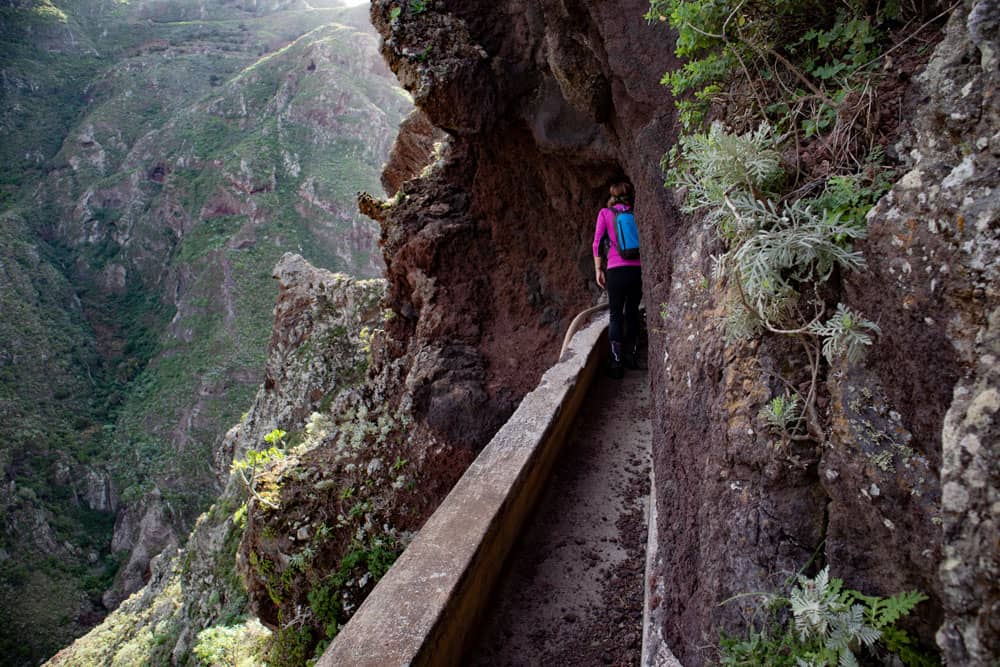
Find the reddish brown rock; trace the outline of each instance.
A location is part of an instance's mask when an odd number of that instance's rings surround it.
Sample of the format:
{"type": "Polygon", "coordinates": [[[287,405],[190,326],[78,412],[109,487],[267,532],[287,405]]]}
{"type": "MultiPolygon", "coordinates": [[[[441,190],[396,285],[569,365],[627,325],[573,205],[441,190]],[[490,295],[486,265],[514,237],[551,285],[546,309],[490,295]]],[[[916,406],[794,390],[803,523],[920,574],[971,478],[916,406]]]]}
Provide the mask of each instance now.
{"type": "Polygon", "coordinates": [[[399,190],[402,184],[418,175],[424,168],[429,166],[434,158],[433,154],[435,143],[444,141],[446,135],[433,126],[425,114],[417,109],[407,117],[400,126],[398,135],[382,173],[381,182],[387,194],[391,197],[399,190]]]}
{"type": "MultiPolygon", "coordinates": [[[[649,325],[660,549],[654,574],[663,635],[685,666],[712,660],[719,629],[740,630],[754,603],[749,599],[720,604],[739,593],[777,589],[815,557],[830,564],[833,574],[867,593],[885,595],[917,587],[929,596],[914,626],[926,647],[946,609],[955,608],[951,643],[978,622],[969,602],[974,573],[970,546],[993,529],[991,524],[974,533],[954,523],[969,570],[949,570],[953,602],[944,599],[937,583],[942,424],[956,384],[974,357],[973,346],[996,292],[996,211],[983,203],[995,189],[995,113],[987,113],[996,90],[982,62],[996,57],[987,37],[996,33],[987,2],[967,3],[952,31],[979,35],[975,46],[949,47],[938,56],[953,63],[911,96],[911,124],[929,140],[949,108],[947,155],[896,214],[892,197],[904,197],[906,182],[876,212],[865,250],[870,269],[833,288],[843,300],[880,322],[884,333],[863,366],[824,370],[821,409],[831,432],[826,443],[782,442],[756,416],[764,402],[785,390],[777,376],[808,381],[803,355],[784,340],[727,345],[721,336],[721,286],[711,284],[711,255],[722,250],[709,228],[680,215],[662,183],[659,161],[677,135],[671,100],[657,79],[676,65],[668,32],[643,22],[646,2],[584,2],[570,8],[560,2],[428,2],[423,12],[378,0],[371,7],[387,61],[433,123],[452,135],[440,161],[426,176],[404,183],[399,203],[380,212],[391,307],[399,315],[388,325],[387,358],[406,359],[417,414],[440,440],[477,447],[549,364],[568,318],[595,298],[589,247],[594,217],[612,180],[626,175],[636,186],[649,325]],[[952,191],[942,205],[969,209],[964,222],[933,213],[928,188],[941,192],[952,191]],[[936,109],[927,103],[935,88],[954,97],[936,109]]],[[[985,514],[985,494],[966,492],[985,514]]]]}

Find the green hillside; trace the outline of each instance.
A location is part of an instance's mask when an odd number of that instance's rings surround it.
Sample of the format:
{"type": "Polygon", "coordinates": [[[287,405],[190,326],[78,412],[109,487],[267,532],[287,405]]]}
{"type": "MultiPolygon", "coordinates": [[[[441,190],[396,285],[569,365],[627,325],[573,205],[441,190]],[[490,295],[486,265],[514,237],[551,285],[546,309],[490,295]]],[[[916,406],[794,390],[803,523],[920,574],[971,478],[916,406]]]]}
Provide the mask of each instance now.
{"type": "Polygon", "coordinates": [[[0,500],[4,520],[0,541],[0,651],[3,664],[34,664],[92,625],[148,575],[150,556],[178,541],[219,490],[212,446],[245,410],[261,378],[276,291],[270,272],[282,252],[295,251],[319,266],[363,276],[379,273],[374,227],[355,213],[354,192],[379,190],[378,171],[410,102],[383,68],[363,8],[306,9],[289,2],[249,13],[235,3],[70,1],[25,3],[0,8],[0,137],[0,456],[4,477],[0,500]]]}

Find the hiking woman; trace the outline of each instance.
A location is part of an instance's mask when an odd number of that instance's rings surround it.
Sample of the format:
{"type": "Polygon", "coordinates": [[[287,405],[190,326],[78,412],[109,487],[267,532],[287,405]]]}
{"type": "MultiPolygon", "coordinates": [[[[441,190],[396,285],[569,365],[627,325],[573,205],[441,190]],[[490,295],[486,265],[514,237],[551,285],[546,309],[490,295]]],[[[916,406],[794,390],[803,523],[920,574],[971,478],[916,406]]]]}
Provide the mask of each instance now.
{"type": "Polygon", "coordinates": [[[608,372],[612,377],[621,378],[624,372],[623,366],[637,368],[637,349],[639,329],[639,303],[642,293],[641,263],[636,249],[634,259],[623,259],[616,226],[617,213],[633,213],[633,186],[627,182],[619,182],[609,186],[610,196],[606,206],[598,214],[593,245],[594,264],[597,284],[608,291],[610,314],[609,336],[611,348],[611,357],[608,372]],[[607,255],[607,270],[602,269],[601,242],[605,235],[611,240],[607,255]]]}

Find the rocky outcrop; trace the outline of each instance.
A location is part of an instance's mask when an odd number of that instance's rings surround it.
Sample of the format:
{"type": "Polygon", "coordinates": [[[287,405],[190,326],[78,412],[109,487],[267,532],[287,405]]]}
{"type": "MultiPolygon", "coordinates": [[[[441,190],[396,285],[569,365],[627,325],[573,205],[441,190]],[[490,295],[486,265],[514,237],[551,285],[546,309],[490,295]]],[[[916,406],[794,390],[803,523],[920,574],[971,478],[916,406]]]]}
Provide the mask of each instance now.
{"type": "Polygon", "coordinates": [[[230,462],[245,455],[247,449],[263,447],[265,435],[274,429],[301,428],[319,404],[332,402],[332,393],[360,382],[364,377],[366,358],[357,335],[365,327],[373,327],[381,321],[381,302],[385,286],[381,280],[357,280],[346,275],[315,268],[300,256],[289,253],[282,257],[275,269],[274,276],[280,288],[274,311],[274,320],[263,384],[245,418],[228,432],[216,452],[216,468],[221,480],[228,480],[230,462]]]}
{"type": "Polygon", "coordinates": [[[123,600],[143,586],[150,576],[151,561],[162,552],[176,549],[180,541],[176,525],[176,518],[171,515],[170,508],[159,489],[155,489],[139,502],[130,506],[118,514],[111,546],[112,553],[127,554],[126,562],[119,570],[112,585],[102,596],[102,601],[107,609],[113,609],[123,600]]]}
{"type": "Polygon", "coordinates": [[[376,1],[371,18],[383,36],[383,54],[429,120],[452,135],[435,167],[424,177],[401,185],[402,198],[383,214],[382,240],[393,311],[400,315],[388,325],[390,356],[415,351],[416,409],[440,438],[480,447],[551,362],[555,343],[572,317],[592,300],[590,245],[593,222],[611,177],[631,172],[646,203],[646,227],[664,227],[657,202],[669,208],[656,165],[671,132],[672,113],[666,93],[653,78],[634,76],[641,70],[664,71],[670,61],[667,37],[643,24],[641,2],[627,7],[594,6],[578,12],[558,2],[486,5],[429,2],[425,12],[376,1]],[[636,39],[624,39],[622,20],[636,39]]]}
{"type": "MultiPolygon", "coordinates": [[[[351,615],[380,576],[471,461],[473,451],[465,442],[447,443],[438,438],[416,409],[419,392],[427,380],[416,374],[413,352],[392,358],[386,354],[387,341],[384,327],[398,316],[382,309],[374,289],[365,301],[348,310],[368,319],[351,324],[355,338],[341,337],[342,325],[324,333],[313,331],[310,342],[301,345],[292,362],[275,366],[291,391],[321,400],[303,430],[289,435],[287,455],[268,465],[249,504],[236,559],[254,614],[275,633],[270,658],[275,665],[299,664],[323,638],[328,639],[351,615]],[[303,380],[313,374],[339,376],[336,392],[312,391],[303,380]]],[[[281,312],[304,295],[291,293],[279,301],[276,318],[291,325],[282,329],[283,337],[294,340],[303,311],[281,312]]],[[[233,434],[260,430],[261,423],[252,414],[233,434]]],[[[328,294],[320,283],[310,293],[328,294]]],[[[476,423],[474,417],[466,417],[466,426],[476,423]]],[[[285,347],[272,338],[272,347],[285,347]]]]}
{"type": "Polygon", "coordinates": [[[995,664],[1000,654],[1000,631],[996,620],[1000,611],[1000,557],[997,546],[1000,541],[1000,530],[997,525],[997,498],[1000,487],[997,445],[1000,440],[997,415],[1000,410],[1000,376],[996,360],[1000,357],[1000,310],[993,308],[987,323],[979,331],[974,350],[979,360],[971,374],[955,387],[955,398],[946,414],[943,434],[942,511],[944,522],[944,555],[939,571],[946,618],[936,637],[949,664],[995,664]]]}
{"type": "MultiPolygon", "coordinates": [[[[310,416],[330,403],[365,376],[357,371],[365,367],[367,355],[362,331],[379,323],[381,316],[379,304],[385,290],[382,280],[361,280],[312,267],[301,256],[285,254],[273,272],[279,286],[265,379],[244,419],[227,433],[224,447],[216,465],[228,473],[233,458],[245,456],[247,451],[267,448],[263,436],[274,428],[305,435],[310,416]]],[[[248,494],[239,478],[225,474],[225,490],[208,511],[200,517],[180,550],[176,541],[155,554],[146,554],[145,569],[137,592],[129,597],[99,626],[54,657],[51,665],[113,664],[127,656],[143,664],[194,664],[191,652],[203,630],[217,624],[233,625],[243,620],[248,610],[248,598],[236,571],[236,550],[244,529],[234,515],[248,494]]],[[[147,530],[150,516],[163,503],[148,508],[135,530],[147,530]]],[[[129,573],[139,561],[135,550],[125,570],[129,573]]]]}
{"type": "MultiPolygon", "coordinates": [[[[931,462],[939,509],[933,520],[943,527],[923,534],[940,534],[941,551],[933,561],[944,618],[936,637],[948,664],[987,665],[1000,661],[1000,586],[1000,548],[997,512],[1000,433],[998,389],[998,319],[1000,312],[1000,107],[997,40],[1000,35],[1000,4],[993,0],[966,1],[951,17],[943,41],[914,87],[921,104],[909,131],[897,147],[909,170],[872,214],[869,252],[883,260],[878,281],[885,306],[882,317],[891,330],[881,344],[883,382],[931,462]]],[[[874,300],[876,290],[855,285],[856,298],[874,300]]]]}
{"type": "Polygon", "coordinates": [[[442,143],[446,137],[445,133],[434,127],[423,112],[415,110],[400,126],[397,138],[382,173],[381,182],[387,194],[391,197],[397,193],[403,183],[414,178],[431,165],[429,158],[433,153],[435,143],[442,143]]]}
{"type": "Polygon", "coordinates": [[[940,642],[953,660],[988,660],[995,631],[988,620],[995,589],[981,583],[995,565],[977,563],[974,546],[994,552],[989,447],[985,445],[994,413],[988,316],[995,308],[997,276],[995,2],[970,2],[956,9],[946,40],[906,99],[911,119],[896,150],[907,173],[870,216],[870,237],[863,245],[869,270],[842,278],[841,299],[876,318],[884,333],[864,363],[837,365],[824,372],[820,409],[831,428],[824,445],[778,442],[757,416],[762,404],[785,389],[779,378],[807,379],[805,360],[787,342],[769,338],[747,343],[726,343],[722,334],[723,287],[712,283],[710,256],[721,249],[710,228],[680,215],[663,184],[658,162],[676,136],[671,99],[656,82],[659,74],[674,67],[668,35],[643,23],[644,3],[509,3],[428,2],[419,9],[376,1],[372,20],[383,36],[383,55],[429,119],[451,136],[440,160],[429,173],[401,185],[402,197],[379,211],[394,320],[387,326],[389,358],[411,354],[416,416],[443,442],[481,445],[490,429],[472,430],[460,408],[501,417],[537,378],[567,317],[593,298],[589,246],[593,220],[610,180],[623,174],[635,182],[643,241],[645,300],[649,314],[660,547],[653,578],[663,595],[655,600],[667,639],[683,664],[703,664],[721,629],[736,631],[754,608],[749,597],[721,605],[742,592],[773,590],[817,556],[851,587],[881,596],[916,587],[929,596],[912,625],[925,648],[944,619],[940,642]]]}

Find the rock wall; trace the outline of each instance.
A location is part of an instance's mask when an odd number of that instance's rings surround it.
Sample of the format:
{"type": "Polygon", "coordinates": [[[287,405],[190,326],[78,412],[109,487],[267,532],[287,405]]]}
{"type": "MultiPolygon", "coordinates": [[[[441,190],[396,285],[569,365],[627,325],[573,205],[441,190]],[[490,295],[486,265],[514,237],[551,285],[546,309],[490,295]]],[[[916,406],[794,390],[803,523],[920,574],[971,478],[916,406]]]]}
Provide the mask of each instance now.
{"type": "Polygon", "coordinates": [[[379,211],[394,319],[388,330],[388,355],[412,354],[418,413],[443,441],[479,445],[546,367],[568,318],[595,298],[589,247],[593,219],[611,179],[624,175],[635,183],[643,249],[655,426],[654,459],[661,544],[653,581],[663,635],[685,666],[711,661],[719,629],[739,630],[754,611],[751,599],[720,604],[742,592],[774,590],[809,563],[825,562],[851,587],[882,596],[915,587],[930,596],[911,624],[925,647],[933,646],[935,630],[946,656],[957,664],[987,664],[996,658],[996,564],[996,411],[995,314],[997,304],[996,123],[996,1],[967,2],[955,9],[944,42],[907,94],[905,122],[895,152],[906,174],[870,215],[870,237],[862,246],[870,268],[842,281],[840,299],[878,320],[884,333],[864,363],[831,367],[823,374],[820,407],[832,428],[825,445],[776,442],[756,415],[765,401],[784,390],[778,378],[802,376],[806,361],[787,342],[772,340],[727,344],[722,337],[723,287],[711,282],[710,255],[722,250],[707,226],[679,215],[658,166],[677,134],[671,100],[657,79],[676,65],[667,31],[643,23],[646,2],[428,2],[423,10],[375,0],[371,18],[383,37],[382,54],[430,121],[448,134],[447,145],[431,173],[401,184],[402,197],[379,211]],[[487,418],[469,422],[471,411],[487,418]]]}
{"type": "MultiPolygon", "coordinates": [[[[874,213],[879,234],[871,239],[888,258],[885,280],[897,302],[893,318],[905,323],[909,340],[922,341],[912,346],[906,368],[913,384],[893,383],[900,412],[914,414],[915,433],[929,416],[933,419],[928,441],[933,447],[932,461],[939,472],[942,549],[937,565],[937,583],[945,617],[936,637],[948,664],[988,665],[1000,661],[1000,532],[997,522],[1000,496],[1000,371],[998,337],[1000,318],[1000,79],[998,64],[1000,37],[1000,4],[994,0],[966,1],[950,19],[943,40],[915,87],[921,107],[899,149],[910,169],[874,213]]],[[[897,359],[908,355],[905,343],[894,354],[897,359]]]]}
{"type": "MultiPolygon", "coordinates": [[[[429,174],[403,184],[398,202],[383,212],[382,240],[393,310],[401,315],[388,328],[396,355],[419,348],[417,406],[440,437],[481,447],[553,360],[569,320],[597,296],[589,253],[594,221],[612,179],[628,173],[638,188],[643,229],[656,230],[649,245],[659,249],[677,222],[657,165],[673,133],[673,110],[657,76],[672,63],[667,35],[644,24],[644,3],[574,5],[552,1],[488,3],[428,2],[426,11],[394,11],[395,3],[374,2],[371,19],[383,37],[382,53],[424,114],[449,136],[429,174]]],[[[647,277],[654,283],[665,280],[670,268],[661,265],[647,277]]]]}
{"type": "Polygon", "coordinates": [[[869,214],[869,238],[859,245],[868,262],[867,270],[845,276],[841,300],[876,319],[883,333],[864,361],[828,368],[820,407],[832,426],[825,448],[778,447],[755,416],[763,402],[784,390],[775,377],[802,375],[794,352],[769,339],[747,345],[725,346],[713,321],[721,312],[721,295],[708,285],[707,231],[693,226],[673,249],[675,271],[670,291],[654,301],[666,301],[665,334],[654,371],[661,440],[653,445],[660,504],[660,578],[665,636],[684,664],[700,664],[713,656],[699,647],[715,643],[718,627],[736,630],[753,610],[749,600],[716,605],[742,592],[773,589],[815,557],[851,587],[879,596],[916,588],[930,596],[909,621],[925,648],[933,648],[935,633],[946,658],[954,664],[989,664],[997,658],[996,632],[986,620],[996,603],[996,587],[984,581],[996,569],[995,510],[986,499],[996,482],[986,472],[993,453],[975,438],[990,429],[991,338],[986,324],[997,302],[997,135],[995,57],[989,35],[996,35],[996,2],[969,3],[957,8],[934,55],[903,99],[910,115],[893,150],[902,163],[902,178],[869,214]]]}

